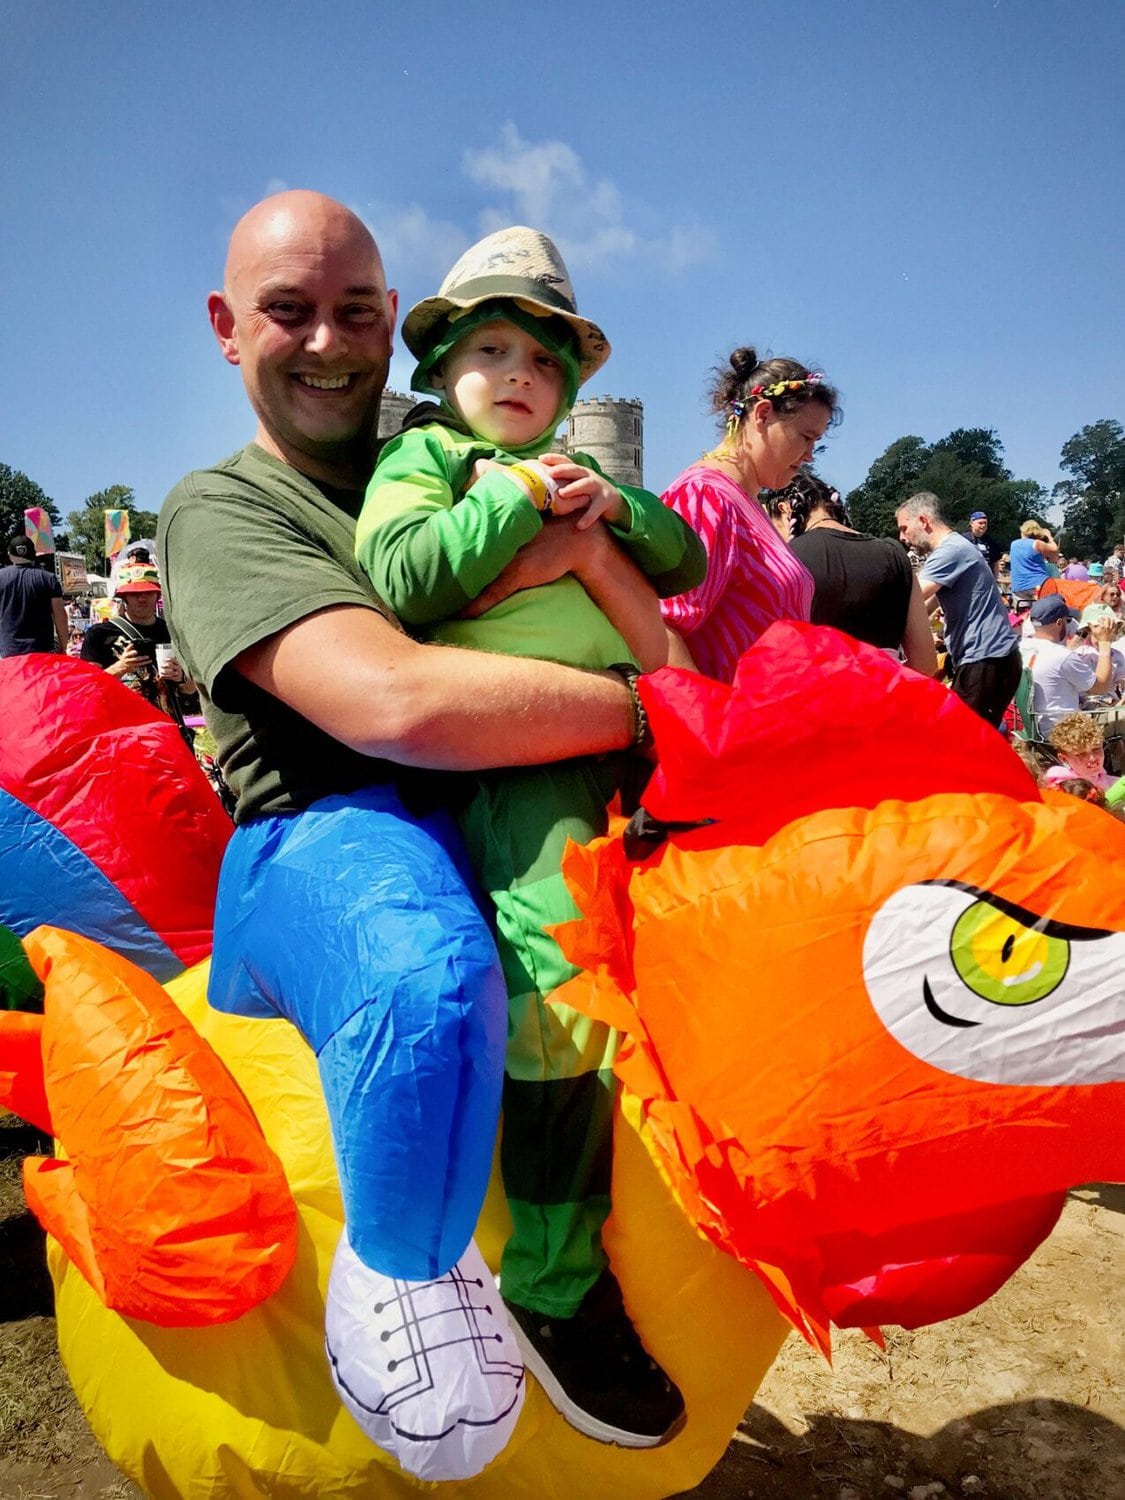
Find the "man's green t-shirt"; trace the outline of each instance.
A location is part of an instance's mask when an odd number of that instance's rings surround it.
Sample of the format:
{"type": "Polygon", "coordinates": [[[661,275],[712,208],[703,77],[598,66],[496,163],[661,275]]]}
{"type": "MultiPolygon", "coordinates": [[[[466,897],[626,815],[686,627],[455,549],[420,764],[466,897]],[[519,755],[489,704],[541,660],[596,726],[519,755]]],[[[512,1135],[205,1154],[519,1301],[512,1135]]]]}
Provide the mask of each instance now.
{"type": "MultiPolygon", "coordinates": [[[[354,558],[355,522],[364,493],[323,488],[253,443],[213,468],[192,472],[174,488],[161,510],[157,538],[167,616],[179,660],[199,686],[205,716],[218,747],[219,764],[238,801],[236,822],[262,815],[300,810],[321,797],[403,777],[402,768],[354,752],[231,668],[239,654],[315,611],[335,605],[356,605],[378,612],[399,628],[354,558]]],[[[326,659],[321,670],[330,675],[335,665],[326,659]]]]}

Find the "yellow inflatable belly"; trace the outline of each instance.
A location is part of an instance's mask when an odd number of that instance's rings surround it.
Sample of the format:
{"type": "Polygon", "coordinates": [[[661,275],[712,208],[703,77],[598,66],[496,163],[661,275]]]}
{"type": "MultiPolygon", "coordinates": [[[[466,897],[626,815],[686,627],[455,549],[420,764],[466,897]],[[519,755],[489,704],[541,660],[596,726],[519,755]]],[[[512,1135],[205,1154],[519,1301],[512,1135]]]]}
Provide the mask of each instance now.
{"type": "MultiPolygon", "coordinates": [[[[189,1329],[162,1328],[111,1313],[53,1240],[48,1254],[56,1292],[59,1345],[68,1374],[95,1433],[113,1460],[155,1500],[295,1500],[299,1497],[386,1497],[432,1491],[491,1500],[571,1500],[576,1493],[633,1500],[673,1495],[697,1485],[719,1458],[789,1329],[756,1277],[697,1236],[673,1199],[640,1138],[635,1103],[626,1097],[616,1125],[613,1202],[605,1243],[643,1341],[683,1390],[689,1416],[685,1430],[666,1447],[639,1452],[602,1445],[581,1436],[562,1421],[533,1381],[514,1435],[501,1455],[476,1479],[437,1485],[411,1479],[369,1441],[344,1409],[331,1380],[324,1348],[324,1302],[330,1267],[343,1222],[324,1101],[312,1053],[296,1031],[280,1020],[252,1021],[215,1013],[205,1004],[206,964],[166,986],[183,1012],[223,1059],[258,1115],[265,1137],[285,1166],[300,1220],[296,1264],[279,1291],[234,1322],[189,1329]]],[[[493,1269],[507,1233],[507,1209],[495,1173],[476,1238],[493,1269]]]]}

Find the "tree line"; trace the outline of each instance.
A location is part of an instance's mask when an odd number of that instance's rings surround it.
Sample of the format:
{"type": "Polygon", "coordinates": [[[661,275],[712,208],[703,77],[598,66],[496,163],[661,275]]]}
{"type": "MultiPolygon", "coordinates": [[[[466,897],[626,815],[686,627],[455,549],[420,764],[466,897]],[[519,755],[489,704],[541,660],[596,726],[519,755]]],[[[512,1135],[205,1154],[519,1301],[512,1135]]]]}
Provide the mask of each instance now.
{"type": "Polygon", "coordinates": [[[1058,536],[1064,554],[1100,558],[1125,537],[1125,431],[1117,420],[1104,419],[1083,428],[1063,445],[1059,466],[1069,477],[1056,484],[1050,493],[1035,480],[1015,478],[1003,461],[1004,449],[996,431],[984,428],[960,428],[931,444],[915,434],[898,438],[873,462],[863,483],[846,495],[845,502],[857,528],[880,536],[896,536],[895,511],[910,495],[926,490],[943,500],[950,524],[963,530],[973,510],[988,514],[990,534],[1004,545],[1016,537],[1022,522],[1029,519],[1045,522],[1048,505],[1060,504],[1065,519],[1058,536]]]}
{"type": "MultiPolygon", "coordinates": [[[[930,490],[943,501],[951,524],[963,530],[974,509],[988,514],[991,534],[1003,544],[1014,538],[1025,519],[1044,521],[1049,504],[1061,505],[1065,520],[1058,539],[1066,554],[1100,558],[1125,537],[1125,430],[1117,420],[1103,419],[1083,428],[1063,445],[1059,465],[1067,476],[1050,491],[1033,479],[1016,479],[1005,464],[1003,445],[993,428],[959,428],[931,444],[915,434],[898,438],[873,462],[864,481],[845,497],[854,524],[861,530],[880,536],[896,536],[895,511],[910,495],[930,490]]],[[[99,572],[104,564],[104,510],[128,509],[133,538],[155,536],[157,512],[136,508],[133,488],[116,483],[87,497],[81,509],[68,514],[64,528],[59,508],[28,475],[0,462],[0,534],[6,537],[24,530],[23,510],[40,505],[52,519],[58,551],[82,552],[89,570],[99,572]]]]}
{"type": "Polygon", "coordinates": [[[82,553],[88,571],[101,573],[105,564],[104,547],[104,510],[123,509],[129,511],[131,535],[134,539],[155,537],[157,512],[136,508],[134,490],[129,486],[114,484],[87,497],[81,508],[68,514],[65,523],[56,504],[33,479],[6,464],[0,463],[0,537],[5,539],[24,530],[24,511],[36,507],[44,509],[51,520],[57,551],[82,553]]]}

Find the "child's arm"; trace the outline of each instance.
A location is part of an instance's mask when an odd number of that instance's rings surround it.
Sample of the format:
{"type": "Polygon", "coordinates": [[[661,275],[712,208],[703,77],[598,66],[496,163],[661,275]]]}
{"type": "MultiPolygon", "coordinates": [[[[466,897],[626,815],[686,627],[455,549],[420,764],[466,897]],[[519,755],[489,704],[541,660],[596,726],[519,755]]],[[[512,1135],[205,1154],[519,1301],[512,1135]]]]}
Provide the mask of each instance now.
{"type": "Polygon", "coordinates": [[[457,616],[506,567],[521,546],[541,530],[543,520],[523,488],[498,465],[490,464],[459,501],[456,494],[473,473],[464,451],[445,440],[441,428],[410,429],[385,445],[369,487],[356,529],[356,555],[378,593],[406,625],[421,626],[457,616]]]}
{"type": "Polygon", "coordinates": [[[592,456],[581,453],[568,456],[549,454],[542,459],[563,484],[559,499],[563,500],[571,489],[599,497],[604,486],[621,500],[622,509],[612,516],[603,502],[600,512],[609,522],[613,535],[643,572],[661,599],[686,592],[702,583],[707,573],[707,556],[702,542],[689,525],[654,494],[637,487],[618,485],[605,476],[592,456]]]}

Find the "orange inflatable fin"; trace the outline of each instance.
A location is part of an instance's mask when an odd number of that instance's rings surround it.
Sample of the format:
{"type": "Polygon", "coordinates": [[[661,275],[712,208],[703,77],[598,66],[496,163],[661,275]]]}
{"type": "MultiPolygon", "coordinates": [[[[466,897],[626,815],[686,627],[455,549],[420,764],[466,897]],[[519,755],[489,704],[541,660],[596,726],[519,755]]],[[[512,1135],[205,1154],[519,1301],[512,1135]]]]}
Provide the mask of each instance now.
{"type": "Polygon", "coordinates": [[[47,1134],[54,1134],[44,1084],[41,1044],[43,1024],[43,1015],[19,1011],[0,1012],[0,1104],[47,1134]]]}
{"type": "Polygon", "coordinates": [[[226,1067],[155,980],[122,958],[77,935],[41,926],[25,940],[28,954],[45,987],[41,1063],[54,1131],[67,1161],[34,1163],[25,1178],[30,1203],[107,1306],[125,1315],[167,1326],[202,1326],[235,1319],[278,1289],[294,1262],[297,1237],[296,1209],[281,1165],[262,1135],[257,1119],[226,1067]]]}

